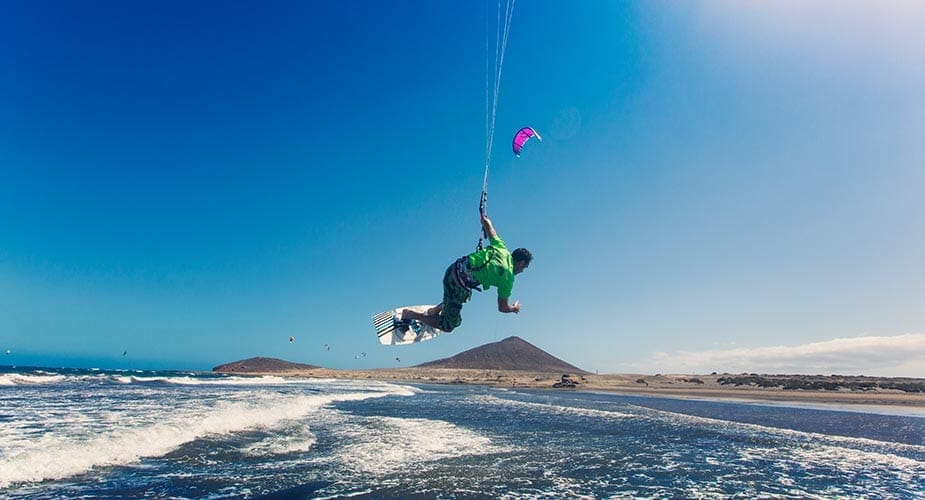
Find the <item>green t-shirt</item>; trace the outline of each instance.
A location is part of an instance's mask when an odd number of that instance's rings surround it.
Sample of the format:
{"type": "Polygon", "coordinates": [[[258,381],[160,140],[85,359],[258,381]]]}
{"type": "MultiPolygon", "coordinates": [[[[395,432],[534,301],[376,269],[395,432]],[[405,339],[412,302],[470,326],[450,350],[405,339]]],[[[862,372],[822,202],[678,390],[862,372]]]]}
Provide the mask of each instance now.
{"type": "Polygon", "coordinates": [[[498,298],[506,299],[511,296],[515,278],[513,271],[513,259],[500,235],[489,239],[489,246],[479,251],[474,252],[468,256],[473,277],[487,290],[492,286],[498,288],[498,298]]]}

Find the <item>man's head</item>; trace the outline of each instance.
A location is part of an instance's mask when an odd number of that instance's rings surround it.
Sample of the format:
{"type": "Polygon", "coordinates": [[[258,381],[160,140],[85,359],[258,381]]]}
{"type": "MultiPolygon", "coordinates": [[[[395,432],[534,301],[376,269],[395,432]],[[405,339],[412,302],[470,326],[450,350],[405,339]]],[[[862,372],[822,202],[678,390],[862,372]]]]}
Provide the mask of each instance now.
{"type": "Polygon", "coordinates": [[[522,248],[517,248],[512,254],[513,265],[514,267],[514,274],[518,274],[528,267],[532,261],[533,257],[529,250],[522,248]]]}

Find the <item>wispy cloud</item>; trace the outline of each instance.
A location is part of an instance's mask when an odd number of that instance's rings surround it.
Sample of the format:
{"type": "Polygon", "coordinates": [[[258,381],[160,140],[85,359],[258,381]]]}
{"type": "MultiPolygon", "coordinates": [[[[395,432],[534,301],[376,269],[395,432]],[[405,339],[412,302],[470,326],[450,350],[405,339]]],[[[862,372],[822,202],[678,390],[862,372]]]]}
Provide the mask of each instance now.
{"type": "Polygon", "coordinates": [[[659,371],[665,373],[755,372],[768,373],[836,374],[860,374],[865,375],[925,377],[925,333],[916,333],[893,336],[869,336],[850,338],[842,338],[793,346],[774,346],[712,350],[693,352],[680,351],[672,353],[657,352],[647,361],[636,366],[647,367],[647,371],[659,371]]]}
{"type": "Polygon", "coordinates": [[[771,2],[754,2],[732,0],[698,3],[698,9],[704,26],[709,32],[727,34],[735,44],[750,53],[756,50],[796,50],[803,58],[811,58],[813,63],[836,60],[847,61],[861,59],[878,61],[880,69],[902,74],[923,76],[923,66],[920,62],[925,46],[925,30],[920,29],[925,19],[925,4],[916,0],[900,0],[888,2],[865,0],[850,2],[827,0],[808,2],[797,0],[783,0],[771,2]]]}

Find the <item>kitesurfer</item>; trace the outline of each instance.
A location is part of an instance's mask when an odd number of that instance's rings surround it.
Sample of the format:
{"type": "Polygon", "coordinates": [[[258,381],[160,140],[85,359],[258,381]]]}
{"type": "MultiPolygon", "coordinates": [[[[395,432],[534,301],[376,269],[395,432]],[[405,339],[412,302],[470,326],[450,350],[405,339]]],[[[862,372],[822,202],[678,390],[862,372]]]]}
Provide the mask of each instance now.
{"type": "Polygon", "coordinates": [[[513,253],[509,252],[503,240],[497,233],[487,215],[482,212],[481,223],[485,234],[489,239],[489,246],[458,259],[447,268],[443,280],[444,294],[442,303],[421,314],[410,309],[404,309],[401,314],[402,320],[414,319],[444,331],[449,332],[462,324],[461,308],[471,297],[471,289],[486,290],[494,285],[498,290],[498,310],[503,313],[519,313],[521,307],[519,302],[509,303],[516,275],[530,266],[533,256],[526,248],[517,248],[513,253]]]}

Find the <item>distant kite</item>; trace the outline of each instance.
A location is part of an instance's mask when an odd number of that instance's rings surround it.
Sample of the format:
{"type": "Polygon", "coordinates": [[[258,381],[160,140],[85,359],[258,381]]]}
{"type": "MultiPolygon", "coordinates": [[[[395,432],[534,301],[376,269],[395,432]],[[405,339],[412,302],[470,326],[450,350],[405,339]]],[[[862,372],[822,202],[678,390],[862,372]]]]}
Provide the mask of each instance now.
{"type": "Polygon", "coordinates": [[[527,141],[532,137],[536,137],[538,141],[542,141],[541,136],[532,127],[524,127],[515,134],[512,144],[512,148],[515,155],[519,158],[522,149],[527,141]]]}
{"type": "Polygon", "coordinates": [[[294,338],[295,337],[291,336],[289,338],[289,343],[293,343],[294,342],[294,338]]]}
{"type": "Polygon", "coordinates": [[[123,351],[122,356],[124,356],[122,357],[127,356],[127,351],[123,351]]]}

